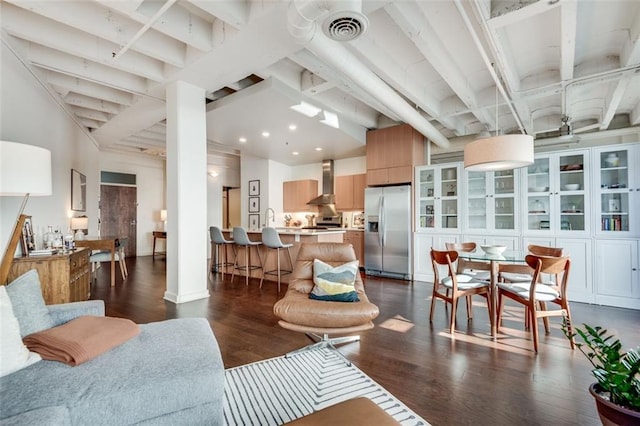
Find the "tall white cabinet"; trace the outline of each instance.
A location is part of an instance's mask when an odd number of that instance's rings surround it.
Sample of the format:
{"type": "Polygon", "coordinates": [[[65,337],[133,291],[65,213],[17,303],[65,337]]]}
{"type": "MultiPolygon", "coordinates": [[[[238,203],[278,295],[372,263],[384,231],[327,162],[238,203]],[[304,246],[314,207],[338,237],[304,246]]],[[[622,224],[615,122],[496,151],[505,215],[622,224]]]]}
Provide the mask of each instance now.
{"type": "Polygon", "coordinates": [[[574,301],[640,309],[640,142],[541,154],[536,155],[534,164],[526,168],[496,172],[466,172],[460,163],[443,164],[416,167],[415,196],[414,276],[416,280],[432,281],[433,275],[429,257],[431,247],[443,249],[446,242],[474,241],[478,244],[501,244],[513,249],[525,249],[529,244],[562,247],[572,262],[569,285],[569,298],[574,301]]]}

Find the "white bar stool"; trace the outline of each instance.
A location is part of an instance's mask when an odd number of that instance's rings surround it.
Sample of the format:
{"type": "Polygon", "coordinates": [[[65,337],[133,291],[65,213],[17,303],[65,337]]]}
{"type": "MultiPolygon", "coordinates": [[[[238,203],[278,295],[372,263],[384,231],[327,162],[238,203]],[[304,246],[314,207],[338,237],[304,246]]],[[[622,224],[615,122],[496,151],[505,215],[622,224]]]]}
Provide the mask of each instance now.
{"type": "Polygon", "coordinates": [[[226,240],[220,228],[216,226],[209,227],[211,243],[211,258],[209,266],[209,272],[211,273],[221,271],[223,279],[226,270],[228,274],[228,267],[234,265],[235,263],[236,252],[234,242],[233,240],[226,240]],[[229,262],[228,251],[228,246],[232,246],[234,257],[234,262],[229,262]]]}
{"type": "Polygon", "coordinates": [[[236,247],[236,258],[234,264],[232,276],[232,281],[234,278],[236,270],[241,271],[245,271],[246,281],[246,285],[248,285],[250,275],[252,270],[259,269],[263,269],[263,265],[258,246],[262,245],[262,241],[251,241],[248,237],[246,230],[242,227],[233,227],[233,237],[236,247]],[[251,257],[250,255],[251,247],[255,247],[260,266],[255,265],[251,265],[251,257]],[[240,257],[239,252],[241,248],[244,248],[244,265],[239,265],[238,261],[240,257]]]}
{"type": "Polygon", "coordinates": [[[261,289],[265,274],[277,275],[278,289],[278,293],[280,292],[281,276],[283,274],[290,274],[293,269],[292,259],[289,248],[293,246],[293,244],[283,244],[275,228],[269,227],[264,227],[262,230],[262,242],[267,249],[264,260],[266,264],[270,250],[275,250],[277,258],[277,269],[266,271],[263,268],[263,275],[259,285],[261,289]],[[290,266],[290,270],[282,270],[280,263],[280,249],[286,249],[288,255],[290,266]]]}

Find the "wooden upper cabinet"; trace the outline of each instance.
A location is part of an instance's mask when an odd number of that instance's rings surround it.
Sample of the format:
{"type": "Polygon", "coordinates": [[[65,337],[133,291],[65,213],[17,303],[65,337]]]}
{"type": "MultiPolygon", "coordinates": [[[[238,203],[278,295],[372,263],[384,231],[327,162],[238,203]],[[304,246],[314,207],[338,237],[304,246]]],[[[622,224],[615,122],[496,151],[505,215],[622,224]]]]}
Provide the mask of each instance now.
{"type": "Polygon", "coordinates": [[[296,212],[302,212],[313,211],[315,207],[307,205],[310,200],[318,196],[318,181],[316,180],[306,179],[308,180],[287,181],[283,183],[283,210],[285,213],[296,212]]]}
{"type": "Polygon", "coordinates": [[[407,124],[387,128],[369,131],[367,133],[367,184],[371,186],[404,183],[411,183],[413,178],[413,167],[424,163],[425,149],[424,137],[407,124]]]}
{"type": "Polygon", "coordinates": [[[336,176],[335,180],[335,187],[334,189],[336,210],[342,211],[357,210],[364,210],[364,189],[366,185],[366,174],[359,174],[355,175],[336,176]]]}

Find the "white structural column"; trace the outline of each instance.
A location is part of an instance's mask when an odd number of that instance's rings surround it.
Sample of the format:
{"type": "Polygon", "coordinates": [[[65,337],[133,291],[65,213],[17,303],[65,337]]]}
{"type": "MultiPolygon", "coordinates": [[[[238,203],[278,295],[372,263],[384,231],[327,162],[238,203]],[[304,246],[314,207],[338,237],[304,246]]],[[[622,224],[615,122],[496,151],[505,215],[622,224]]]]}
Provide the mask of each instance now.
{"type": "Polygon", "coordinates": [[[167,87],[167,161],[167,261],[166,286],[165,299],[175,303],[181,303],[208,297],[207,262],[207,161],[205,93],[203,89],[178,80],[167,87]]]}

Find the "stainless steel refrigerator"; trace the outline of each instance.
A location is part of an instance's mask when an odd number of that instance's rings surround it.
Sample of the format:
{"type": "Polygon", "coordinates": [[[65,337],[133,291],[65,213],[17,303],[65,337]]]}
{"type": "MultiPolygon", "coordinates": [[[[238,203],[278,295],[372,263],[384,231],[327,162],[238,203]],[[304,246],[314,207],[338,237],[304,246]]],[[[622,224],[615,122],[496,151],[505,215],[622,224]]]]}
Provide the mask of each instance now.
{"type": "Polygon", "coordinates": [[[411,187],[407,185],[365,189],[365,273],[372,275],[378,275],[408,280],[412,280],[411,213],[411,187]]]}

